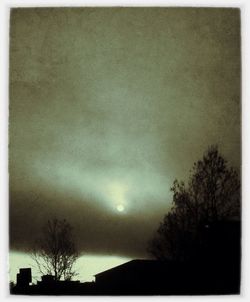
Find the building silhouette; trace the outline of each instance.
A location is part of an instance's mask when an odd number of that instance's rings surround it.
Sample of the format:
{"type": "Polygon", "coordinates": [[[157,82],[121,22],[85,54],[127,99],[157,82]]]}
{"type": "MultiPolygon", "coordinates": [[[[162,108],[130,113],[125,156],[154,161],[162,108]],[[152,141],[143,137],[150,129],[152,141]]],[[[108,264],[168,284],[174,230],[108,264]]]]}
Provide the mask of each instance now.
{"type": "Polygon", "coordinates": [[[32,281],[32,279],[31,268],[21,268],[20,270],[19,268],[19,273],[17,275],[16,282],[17,286],[21,287],[25,287],[29,286],[29,285],[32,281]]]}

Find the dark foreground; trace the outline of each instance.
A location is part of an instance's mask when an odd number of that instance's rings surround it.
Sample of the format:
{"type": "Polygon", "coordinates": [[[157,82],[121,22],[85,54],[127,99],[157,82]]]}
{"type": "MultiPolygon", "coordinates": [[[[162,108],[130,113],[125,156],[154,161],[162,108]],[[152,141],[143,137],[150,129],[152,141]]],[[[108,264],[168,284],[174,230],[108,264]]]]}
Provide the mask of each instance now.
{"type": "Polygon", "coordinates": [[[16,286],[11,290],[11,294],[40,295],[214,295],[239,294],[240,290],[240,269],[239,265],[212,263],[186,263],[186,264],[156,261],[152,260],[134,260],[122,265],[96,275],[96,282],[91,282],[81,283],[78,281],[55,281],[48,276],[36,285],[16,286]]]}
{"type": "Polygon", "coordinates": [[[216,229],[217,235],[213,234],[213,245],[208,245],[202,253],[197,255],[192,261],[181,261],[177,262],[171,261],[143,260],[134,260],[95,275],[95,282],[80,283],[80,281],[55,281],[53,276],[47,275],[42,277],[42,281],[38,281],[36,285],[29,285],[32,280],[31,275],[31,269],[20,269],[20,273],[17,276],[17,285],[10,289],[11,294],[32,295],[219,295],[240,294],[240,288],[241,254],[240,223],[234,223],[232,229],[227,228],[227,232],[220,232],[216,229]]]}

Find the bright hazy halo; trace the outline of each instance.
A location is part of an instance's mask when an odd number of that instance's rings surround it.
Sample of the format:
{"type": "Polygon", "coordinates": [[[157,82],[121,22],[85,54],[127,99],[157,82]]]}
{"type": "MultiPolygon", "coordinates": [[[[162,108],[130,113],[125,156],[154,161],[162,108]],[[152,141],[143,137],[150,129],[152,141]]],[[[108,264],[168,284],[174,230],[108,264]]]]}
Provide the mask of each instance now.
{"type": "Polygon", "coordinates": [[[116,207],[119,212],[123,212],[124,210],[124,206],[122,204],[118,204],[120,205],[116,205],[118,206],[116,207]]]}
{"type": "Polygon", "coordinates": [[[126,199],[126,194],[128,190],[128,187],[125,185],[118,182],[112,182],[108,187],[108,193],[111,200],[112,204],[118,212],[124,212],[125,208],[127,204],[126,199]]]}

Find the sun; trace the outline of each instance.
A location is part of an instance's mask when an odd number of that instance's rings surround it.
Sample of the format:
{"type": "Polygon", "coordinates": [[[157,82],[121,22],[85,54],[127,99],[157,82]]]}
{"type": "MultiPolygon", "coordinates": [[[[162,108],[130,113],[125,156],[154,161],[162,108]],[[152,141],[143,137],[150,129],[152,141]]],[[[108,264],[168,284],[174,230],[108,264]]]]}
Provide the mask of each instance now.
{"type": "Polygon", "coordinates": [[[123,212],[125,208],[124,209],[124,205],[120,204],[119,203],[116,207],[117,211],[119,212],[123,212]]]}
{"type": "Polygon", "coordinates": [[[115,181],[114,181],[107,186],[107,191],[108,197],[110,201],[112,208],[116,211],[120,213],[125,212],[127,212],[127,201],[126,194],[128,190],[127,184],[126,186],[125,184],[115,181]]]}

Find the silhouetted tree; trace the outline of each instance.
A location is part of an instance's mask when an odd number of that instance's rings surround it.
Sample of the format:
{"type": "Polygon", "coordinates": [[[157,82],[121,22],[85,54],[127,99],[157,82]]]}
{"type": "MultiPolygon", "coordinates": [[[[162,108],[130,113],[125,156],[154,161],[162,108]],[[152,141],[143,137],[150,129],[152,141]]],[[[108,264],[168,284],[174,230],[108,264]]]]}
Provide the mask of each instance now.
{"type": "Polygon", "coordinates": [[[182,260],[192,259],[197,256],[201,251],[205,249],[208,242],[205,235],[205,230],[220,222],[236,218],[240,220],[240,182],[237,172],[232,168],[228,167],[225,159],[219,154],[217,146],[211,146],[204,155],[202,160],[195,163],[191,171],[187,186],[183,181],[175,180],[171,189],[173,193],[173,204],[171,209],[165,216],[158,229],[155,238],[149,243],[149,252],[158,259],[167,260],[165,259],[182,260]]]}
{"type": "Polygon", "coordinates": [[[38,240],[35,248],[32,253],[32,258],[34,259],[41,274],[45,275],[46,274],[53,275],[56,281],[62,278],[65,280],[70,280],[77,273],[73,270],[73,266],[77,259],[78,255],[75,244],[73,240],[72,233],[72,228],[70,224],[65,220],[52,219],[54,220],[48,220],[47,224],[44,227],[42,233],[42,237],[38,240]]]}

